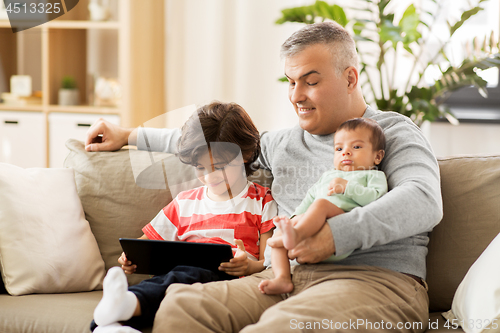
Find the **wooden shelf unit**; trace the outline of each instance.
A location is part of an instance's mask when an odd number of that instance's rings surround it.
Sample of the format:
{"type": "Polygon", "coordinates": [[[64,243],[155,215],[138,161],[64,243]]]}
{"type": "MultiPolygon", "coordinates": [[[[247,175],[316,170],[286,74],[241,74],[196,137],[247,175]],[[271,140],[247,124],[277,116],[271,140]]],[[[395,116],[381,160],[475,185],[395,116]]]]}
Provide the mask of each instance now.
{"type": "Polygon", "coordinates": [[[49,162],[49,114],[66,113],[101,115],[119,115],[121,125],[127,127],[136,127],[165,112],[165,81],[164,76],[165,46],[164,1],[109,0],[112,16],[109,21],[97,22],[89,20],[88,8],[89,0],[81,0],[71,11],[54,20],[37,27],[13,34],[8,20],[0,20],[0,92],[10,92],[10,76],[18,74],[31,75],[33,90],[42,91],[42,103],[38,105],[12,106],[0,104],[0,111],[19,111],[40,112],[45,118],[47,137],[47,167],[49,162]],[[121,101],[118,107],[107,107],[93,106],[89,97],[92,90],[96,66],[104,72],[98,76],[116,78],[120,84],[121,94],[121,101]],[[58,92],[61,81],[66,74],[74,76],[80,91],[80,106],[58,106],[58,92]],[[105,36],[106,43],[95,36],[105,36]]]}
{"type": "MultiPolygon", "coordinates": [[[[112,44],[118,48],[112,53],[115,58],[111,62],[115,64],[114,72],[122,90],[122,96],[129,96],[130,87],[130,59],[129,55],[130,45],[130,5],[129,0],[112,0],[111,5],[114,10],[110,21],[97,22],[88,20],[88,0],[80,0],[75,8],[57,19],[27,30],[16,33],[12,32],[10,22],[6,20],[0,20],[0,81],[0,92],[10,92],[10,76],[18,74],[26,74],[32,76],[33,91],[38,90],[42,92],[41,105],[14,106],[0,103],[0,111],[22,111],[39,112],[44,115],[46,126],[46,166],[49,166],[49,129],[48,117],[50,113],[62,112],[67,113],[98,114],[106,114],[119,115],[122,126],[132,126],[128,97],[123,99],[117,107],[105,107],[89,105],[89,97],[92,93],[93,79],[88,67],[89,57],[89,31],[105,31],[112,32],[111,38],[115,39],[112,44]],[[80,95],[79,106],[58,106],[58,91],[63,77],[68,75],[73,76],[76,80],[80,95]]],[[[108,55],[94,54],[94,58],[102,57],[108,55]]]]}

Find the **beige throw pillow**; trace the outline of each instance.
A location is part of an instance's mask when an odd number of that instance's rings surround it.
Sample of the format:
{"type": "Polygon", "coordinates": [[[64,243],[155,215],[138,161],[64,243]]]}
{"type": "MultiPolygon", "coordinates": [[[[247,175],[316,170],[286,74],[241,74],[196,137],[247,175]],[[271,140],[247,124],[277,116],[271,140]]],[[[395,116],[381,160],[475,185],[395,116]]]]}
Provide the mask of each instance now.
{"type": "Polygon", "coordinates": [[[56,293],[89,291],[101,287],[104,274],[104,264],[99,252],[96,241],[84,216],[82,207],[76,189],[73,169],[48,169],[40,168],[24,169],[13,165],[0,163],[0,269],[6,289],[12,295],[19,295],[35,293],[56,293]]]}
{"type": "MultiPolygon", "coordinates": [[[[145,151],[131,151],[127,149],[111,152],[86,152],[83,142],[71,139],[65,143],[70,152],[63,166],[74,169],[77,189],[87,220],[96,239],[107,270],[112,267],[119,265],[117,261],[122,251],[118,238],[139,238],[142,234],[142,228],[155,217],[157,213],[173,199],[170,190],[165,181],[164,172],[170,174],[175,169],[179,174],[179,184],[184,173],[188,179],[192,179],[194,173],[193,168],[180,162],[175,156],[163,153],[152,153],[145,151]],[[135,167],[144,170],[135,180],[132,159],[135,167]],[[160,162],[152,165],[152,159],[160,162]]],[[[133,274],[127,276],[130,284],[135,284],[149,276],[133,274]]]]}

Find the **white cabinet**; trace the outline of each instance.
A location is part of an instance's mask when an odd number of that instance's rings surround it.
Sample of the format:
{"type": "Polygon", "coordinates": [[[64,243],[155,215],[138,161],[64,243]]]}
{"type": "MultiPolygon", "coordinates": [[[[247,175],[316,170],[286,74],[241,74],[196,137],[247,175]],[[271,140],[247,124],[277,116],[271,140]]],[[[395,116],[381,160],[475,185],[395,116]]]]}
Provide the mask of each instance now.
{"type": "Polygon", "coordinates": [[[23,168],[34,167],[46,167],[46,136],[45,117],[43,113],[38,112],[0,111],[0,162],[13,164],[23,168]]]}
{"type": "Polygon", "coordinates": [[[68,113],[59,112],[55,113],[50,113],[48,117],[49,123],[49,167],[63,167],[64,160],[69,152],[64,143],[69,139],[76,139],[81,141],[85,141],[86,133],[89,128],[97,119],[102,118],[114,124],[120,125],[120,116],[116,115],[104,115],[88,114],[68,113]]]}

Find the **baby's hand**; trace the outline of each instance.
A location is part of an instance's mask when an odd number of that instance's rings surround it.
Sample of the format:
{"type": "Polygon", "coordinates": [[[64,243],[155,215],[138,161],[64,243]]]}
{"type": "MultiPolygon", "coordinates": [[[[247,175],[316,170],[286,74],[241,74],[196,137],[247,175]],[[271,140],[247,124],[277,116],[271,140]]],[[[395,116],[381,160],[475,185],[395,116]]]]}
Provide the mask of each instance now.
{"type": "Polygon", "coordinates": [[[249,265],[248,260],[243,241],[239,239],[235,239],[235,244],[237,245],[237,249],[235,253],[234,258],[228,262],[220,263],[219,270],[223,271],[230,275],[237,276],[242,276],[247,275],[249,265]]]}
{"type": "Polygon", "coordinates": [[[330,183],[329,183],[327,195],[338,194],[343,194],[347,185],[348,181],[342,178],[336,178],[332,179],[330,183]]]}
{"type": "Polygon", "coordinates": [[[128,260],[124,252],[123,252],[118,260],[118,261],[121,265],[121,267],[126,274],[133,274],[135,271],[137,266],[136,265],[132,265],[132,262],[128,261],[128,260]]]}

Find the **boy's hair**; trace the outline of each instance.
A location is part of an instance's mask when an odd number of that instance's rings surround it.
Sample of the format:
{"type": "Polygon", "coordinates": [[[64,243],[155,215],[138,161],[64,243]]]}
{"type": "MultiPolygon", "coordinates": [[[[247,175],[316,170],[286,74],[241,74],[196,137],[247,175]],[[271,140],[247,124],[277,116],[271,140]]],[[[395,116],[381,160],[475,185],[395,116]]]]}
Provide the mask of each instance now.
{"type": "Polygon", "coordinates": [[[309,46],[319,44],[325,45],[329,48],[332,55],[337,76],[340,76],[348,67],[353,66],[359,69],[359,62],[355,43],[353,39],[349,34],[342,26],[335,22],[320,22],[322,23],[309,24],[292,34],[281,46],[281,57],[284,58],[292,57],[299,53],[309,46]]]}
{"type": "Polygon", "coordinates": [[[341,130],[353,131],[358,128],[365,128],[370,130],[372,134],[371,137],[371,142],[373,146],[374,151],[385,150],[386,141],[384,133],[380,125],[374,120],[367,118],[355,118],[346,121],[339,126],[337,130],[337,134],[341,130]]]}
{"type": "Polygon", "coordinates": [[[214,101],[197,109],[197,110],[187,121],[182,128],[182,133],[177,145],[178,156],[181,162],[192,165],[196,165],[199,158],[209,150],[212,155],[229,162],[236,158],[241,151],[244,161],[245,171],[247,176],[251,175],[255,171],[252,165],[257,159],[260,153],[260,134],[249,116],[241,106],[235,103],[223,103],[218,101],[214,101]]]}

